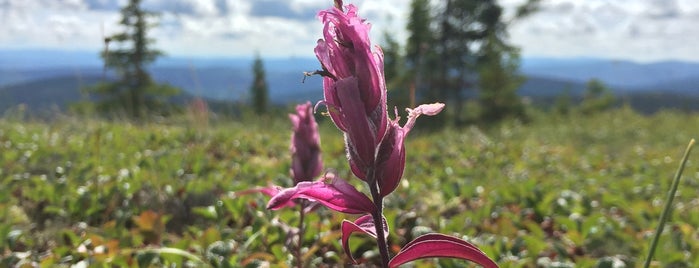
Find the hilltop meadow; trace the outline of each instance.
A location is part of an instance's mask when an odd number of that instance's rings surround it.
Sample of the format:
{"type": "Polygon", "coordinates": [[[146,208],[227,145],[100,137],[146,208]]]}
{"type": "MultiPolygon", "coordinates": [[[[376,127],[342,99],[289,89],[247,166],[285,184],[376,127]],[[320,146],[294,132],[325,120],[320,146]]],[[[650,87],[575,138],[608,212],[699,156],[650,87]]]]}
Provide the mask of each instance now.
{"type": "MultiPolygon", "coordinates": [[[[271,184],[289,186],[291,124],[285,114],[231,119],[173,118],[155,124],[66,116],[51,121],[18,119],[8,116],[0,120],[0,266],[45,267],[79,265],[94,267],[140,266],[145,267],[282,267],[293,266],[288,238],[294,234],[298,215],[292,210],[266,211],[267,197],[257,193],[240,194],[246,190],[271,184]]],[[[665,111],[642,116],[627,107],[586,115],[575,113],[565,116],[534,112],[528,123],[512,120],[489,126],[476,125],[430,129],[427,118],[419,118],[418,128],[406,139],[407,158],[404,179],[394,194],[386,199],[385,211],[391,232],[389,243],[393,255],[408,241],[421,234],[434,231],[461,237],[479,246],[502,267],[638,267],[644,261],[673,177],[688,141],[699,136],[699,114],[665,111]]],[[[699,267],[699,154],[691,154],[652,266],[656,267],[699,267]]],[[[321,208],[306,216],[309,224],[304,240],[303,258],[311,266],[341,266],[349,262],[340,245],[340,221],[351,217],[321,208]]],[[[347,166],[341,133],[319,112],[324,167],[360,187],[347,166]]],[[[351,240],[356,259],[376,259],[375,240],[357,236],[351,240]]],[[[447,259],[428,259],[411,263],[409,267],[473,267],[470,262],[447,259]]]]}

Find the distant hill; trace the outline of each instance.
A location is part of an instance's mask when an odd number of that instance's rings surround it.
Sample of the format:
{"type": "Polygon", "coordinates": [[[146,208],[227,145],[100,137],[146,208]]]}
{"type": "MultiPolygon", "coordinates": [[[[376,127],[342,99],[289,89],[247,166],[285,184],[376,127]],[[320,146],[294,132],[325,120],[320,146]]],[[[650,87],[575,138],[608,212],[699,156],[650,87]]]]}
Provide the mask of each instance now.
{"type": "Polygon", "coordinates": [[[668,94],[683,95],[699,96],[699,76],[694,76],[696,77],[691,77],[672,80],[673,81],[660,82],[652,83],[652,84],[637,88],[638,91],[651,93],[654,92],[659,92],[668,94]]]}
{"type": "MultiPolygon", "coordinates": [[[[651,110],[655,107],[695,107],[690,102],[699,97],[699,63],[671,61],[644,64],[627,61],[589,58],[557,59],[543,58],[523,58],[520,72],[528,78],[519,90],[519,94],[542,103],[551,103],[557,96],[568,95],[578,98],[583,94],[587,82],[593,78],[601,80],[611,88],[618,97],[632,101],[634,106],[639,103],[651,110]]],[[[84,98],[78,89],[113,77],[108,74],[104,77],[101,61],[96,52],[75,51],[71,52],[31,50],[7,51],[0,50],[0,112],[6,108],[23,102],[34,109],[54,105],[62,109],[68,103],[84,98]]],[[[183,89],[186,95],[203,97],[211,101],[244,101],[249,98],[249,87],[252,81],[251,58],[184,58],[172,57],[158,60],[150,69],[154,79],[158,82],[170,84],[183,89]]],[[[320,67],[316,59],[310,58],[263,59],[272,102],[279,104],[295,103],[309,100],[314,102],[322,98],[322,85],[320,76],[307,77],[304,84],[303,72],[315,70],[320,67]]]]}
{"type": "MultiPolygon", "coordinates": [[[[210,99],[231,101],[245,100],[249,98],[249,88],[252,82],[252,74],[249,67],[244,68],[211,67],[201,68],[155,67],[152,71],[153,78],[158,82],[170,84],[182,88],[192,95],[199,96],[210,99]]],[[[303,69],[274,69],[270,68],[265,70],[270,93],[270,100],[274,103],[281,104],[300,101],[299,96],[309,96],[316,97],[312,100],[322,99],[321,81],[319,77],[307,77],[304,84],[303,69]],[[318,94],[308,94],[313,92],[318,92],[318,94]]]]}
{"type": "Polygon", "coordinates": [[[585,90],[585,82],[569,81],[543,77],[531,76],[526,78],[526,80],[518,90],[518,94],[522,96],[533,97],[555,97],[566,94],[574,96],[581,96],[585,90]]]}
{"type": "Polygon", "coordinates": [[[591,79],[598,79],[609,85],[630,90],[647,88],[652,85],[665,84],[680,80],[699,78],[699,63],[672,61],[668,61],[644,64],[620,60],[598,59],[589,58],[569,59],[525,58],[522,63],[521,70],[525,75],[577,82],[585,82],[591,79]]]}
{"type": "MultiPolygon", "coordinates": [[[[71,104],[82,101],[90,100],[90,95],[83,93],[81,89],[104,81],[103,76],[89,76],[77,78],[73,76],[62,76],[60,77],[48,78],[6,87],[0,87],[0,113],[21,104],[25,106],[29,111],[36,112],[43,112],[56,109],[65,111],[71,104]]],[[[183,104],[193,99],[192,95],[186,92],[182,92],[176,96],[169,99],[173,103],[183,104]]]]}
{"type": "Polygon", "coordinates": [[[81,93],[79,89],[87,85],[91,85],[101,81],[101,77],[84,77],[80,79],[73,77],[62,76],[62,77],[47,78],[19,84],[7,87],[0,87],[0,112],[4,111],[11,107],[21,104],[27,105],[28,109],[35,110],[44,110],[56,108],[61,109],[65,109],[67,104],[79,101],[85,98],[81,93]]]}

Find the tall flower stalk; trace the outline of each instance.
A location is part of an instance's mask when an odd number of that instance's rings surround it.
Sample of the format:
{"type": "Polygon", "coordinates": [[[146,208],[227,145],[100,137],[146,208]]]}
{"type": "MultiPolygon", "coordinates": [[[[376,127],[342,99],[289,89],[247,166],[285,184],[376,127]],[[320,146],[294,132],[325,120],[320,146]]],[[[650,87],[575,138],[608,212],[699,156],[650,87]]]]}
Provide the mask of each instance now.
{"type": "Polygon", "coordinates": [[[393,258],[389,254],[387,240],[389,229],[383,213],[383,199],[396,189],[402,177],[406,160],[404,141],[420,115],[435,115],[442,111],[444,104],[438,103],[421,105],[413,109],[407,109],[407,121],[401,127],[397,109],[392,120],[388,115],[386,101],[386,87],[383,70],[383,54],[380,47],[371,45],[369,38],[370,25],[358,15],[355,5],[342,6],[342,0],[335,0],[335,7],[319,12],[318,17],[323,24],[323,38],[319,40],[314,51],[323,68],[313,73],[323,76],[324,103],[333,122],[343,133],[349,166],[354,176],[368,185],[370,196],[357,190],[352,184],[331,174],[318,181],[303,181],[290,188],[279,191],[268,203],[267,209],[280,209],[293,200],[300,199],[315,201],[329,208],[343,213],[360,215],[355,221],[342,221],[342,247],[352,262],[356,263],[350,250],[349,239],[352,233],[363,233],[376,239],[382,267],[395,267],[420,258],[443,257],[458,258],[473,261],[485,267],[498,267],[495,263],[475,246],[458,238],[441,234],[425,234],[408,243],[393,258]]]}
{"type": "MultiPolygon", "coordinates": [[[[303,182],[309,182],[316,178],[321,174],[323,167],[320,143],[320,136],[318,130],[318,125],[313,115],[313,108],[310,102],[297,105],[295,113],[289,114],[289,118],[292,123],[292,132],[290,145],[291,159],[291,163],[290,174],[293,181],[293,185],[297,185],[303,182]]],[[[299,268],[304,267],[304,263],[302,255],[303,241],[305,230],[304,222],[305,214],[315,207],[314,203],[307,200],[288,200],[278,207],[298,207],[299,214],[297,238],[298,238],[294,254],[296,259],[296,264],[299,268]]],[[[272,197],[277,196],[283,188],[279,186],[273,185],[268,187],[260,188],[239,192],[238,194],[245,194],[255,192],[259,192],[272,197]]]]}
{"type": "MultiPolygon", "coordinates": [[[[293,126],[290,149],[292,162],[290,171],[295,185],[303,181],[310,181],[311,179],[319,176],[323,167],[320,146],[320,136],[318,130],[318,126],[312,112],[311,102],[304,103],[306,104],[296,105],[296,114],[288,114],[293,126]]],[[[304,219],[308,204],[310,203],[305,200],[300,200],[299,205],[298,240],[296,251],[297,267],[302,268],[304,265],[302,255],[303,240],[305,228],[304,223],[304,219]]]]}

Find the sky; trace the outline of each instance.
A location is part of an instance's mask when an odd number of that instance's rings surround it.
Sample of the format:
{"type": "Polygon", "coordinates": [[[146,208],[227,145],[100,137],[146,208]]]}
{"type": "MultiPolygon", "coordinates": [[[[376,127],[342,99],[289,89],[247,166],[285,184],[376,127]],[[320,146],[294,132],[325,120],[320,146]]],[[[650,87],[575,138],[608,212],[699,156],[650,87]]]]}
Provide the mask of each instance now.
{"type": "MultiPolygon", "coordinates": [[[[590,57],[631,60],[641,62],[672,60],[699,61],[699,1],[693,0],[543,0],[541,10],[530,17],[512,22],[510,29],[511,42],[520,47],[523,57],[544,57],[567,58],[590,57]]],[[[315,16],[317,11],[332,6],[332,0],[143,0],[143,8],[161,13],[159,27],[152,29],[152,36],[157,39],[156,47],[173,56],[196,57],[247,57],[258,51],[263,57],[313,57],[312,51],[321,32],[322,26],[315,16]]],[[[103,36],[118,33],[119,8],[128,0],[0,0],[0,49],[44,49],[100,51],[103,47],[103,36]]],[[[360,16],[365,17],[372,25],[373,43],[380,44],[383,33],[389,31],[398,40],[406,40],[405,24],[409,11],[409,0],[345,0],[346,4],[352,3],[358,7],[360,16]]],[[[514,7],[526,0],[498,0],[506,9],[506,15],[512,14],[514,7]]]]}

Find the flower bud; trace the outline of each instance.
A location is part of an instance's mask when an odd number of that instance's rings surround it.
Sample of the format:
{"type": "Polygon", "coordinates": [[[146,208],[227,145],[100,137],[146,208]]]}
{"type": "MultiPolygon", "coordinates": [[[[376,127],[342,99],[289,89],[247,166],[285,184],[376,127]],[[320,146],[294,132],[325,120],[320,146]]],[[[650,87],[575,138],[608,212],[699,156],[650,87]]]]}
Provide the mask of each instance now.
{"type": "Polygon", "coordinates": [[[293,132],[291,138],[291,144],[290,148],[291,154],[291,173],[295,185],[302,181],[310,181],[314,178],[320,175],[323,166],[322,162],[320,146],[320,138],[318,130],[318,126],[313,115],[312,106],[310,102],[296,106],[296,114],[288,114],[293,126],[293,132]]]}
{"type": "Polygon", "coordinates": [[[353,173],[361,179],[365,179],[367,168],[374,164],[376,149],[386,133],[388,119],[386,111],[386,90],[383,72],[383,53],[377,46],[374,52],[369,40],[370,25],[357,15],[356,7],[348,4],[346,13],[336,7],[319,13],[319,17],[324,25],[323,33],[324,39],[319,40],[315,52],[323,67],[324,102],[328,108],[330,116],[337,127],[345,133],[346,146],[353,173]]]}
{"type": "Polygon", "coordinates": [[[402,177],[405,166],[406,157],[404,141],[407,135],[414,125],[417,118],[422,114],[431,116],[438,114],[444,108],[444,104],[440,103],[424,104],[419,106],[414,109],[406,109],[409,113],[407,121],[403,127],[398,124],[399,117],[391,121],[386,134],[378,149],[376,164],[377,181],[380,195],[384,197],[394,191],[398,185],[402,177]]]}

